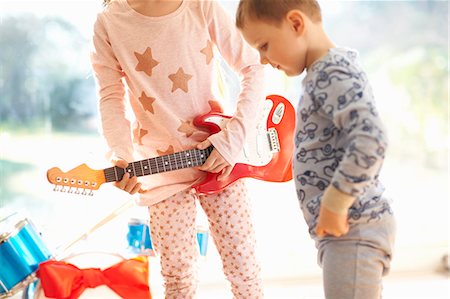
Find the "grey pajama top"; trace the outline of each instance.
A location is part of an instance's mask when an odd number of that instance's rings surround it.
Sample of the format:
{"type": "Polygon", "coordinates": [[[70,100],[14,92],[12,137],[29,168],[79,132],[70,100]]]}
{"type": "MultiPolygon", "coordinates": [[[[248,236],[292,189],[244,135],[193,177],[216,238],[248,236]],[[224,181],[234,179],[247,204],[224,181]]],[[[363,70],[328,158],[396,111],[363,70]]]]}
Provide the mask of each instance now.
{"type": "Polygon", "coordinates": [[[392,214],[389,202],[383,195],[384,188],[379,181],[379,172],[382,165],[388,143],[385,129],[376,110],[374,97],[368,80],[358,61],[358,53],[354,50],[342,48],[331,48],[325,56],[311,65],[303,81],[304,92],[298,104],[294,158],[294,177],[298,198],[311,235],[315,238],[315,228],[320,207],[320,202],[325,189],[331,184],[341,191],[357,197],[349,211],[349,224],[378,221],[387,213],[392,214]]]}

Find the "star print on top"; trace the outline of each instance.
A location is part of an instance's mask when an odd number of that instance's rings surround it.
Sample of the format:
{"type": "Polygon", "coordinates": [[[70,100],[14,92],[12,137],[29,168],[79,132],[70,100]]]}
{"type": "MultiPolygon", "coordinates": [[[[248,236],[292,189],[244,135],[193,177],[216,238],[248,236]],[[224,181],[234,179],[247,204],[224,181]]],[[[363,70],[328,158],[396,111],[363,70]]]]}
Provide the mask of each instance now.
{"type": "Polygon", "coordinates": [[[160,156],[172,154],[174,153],[174,149],[172,145],[170,145],[165,151],[157,150],[158,155],[160,156]]]}
{"type": "Polygon", "coordinates": [[[153,68],[157,66],[159,62],[153,59],[151,50],[148,46],[144,53],[140,54],[141,53],[134,52],[135,55],[138,61],[138,62],[135,69],[137,71],[141,71],[145,72],[148,76],[152,76],[152,72],[153,68]]]}
{"type": "Polygon", "coordinates": [[[142,141],[142,137],[146,135],[148,132],[147,130],[143,129],[139,126],[137,128],[133,130],[134,139],[139,145],[143,145],[142,141]]]}
{"type": "Polygon", "coordinates": [[[208,39],[207,44],[207,46],[201,50],[201,54],[202,52],[206,57],[206,64],[209,64],[213,58],[213,44],[208,39]]]}
{"type": "Polygon", "coordinates": [[[172,92],[177,91],[175,90],[180,89],[187,93],[188,91],[188,81],[194,76],[185,73],[182,68],[181,66],[175,74],[171,74],[167,77],[173,82],[172,92]]]}
{"type": "Polygon", "coordinates": [[[197,129],[192,125],[190,121],[181,121],[181,124],[177,130],[180,132],[184,133],[187,136],[185,137],[190,137],[197,129]]]}
{"type": "Polygon", "coordinates": [[[145,93],[144,90],[139,98],[139,102],[140,101],[145,110],[150,112],[153,114],[154,114],[153,103],[156,99],[152,97],[148,97],[145,93]]]}
{"type": "MultiPolygon", "coordinates": [[[[194,148],[207,137],[216,149],[231,166],[235,164],[243,145],[248,128],[253,125],[265,99],[264,88],[264,70],[256,50],[247,45],[236,28],[232,19],[216,1],[191,0],[183,2],[176,11],[161,17],[148,17],[134,11],[125,0],[114,0],[98,16],[94,26],[92,65],[98,82],[99,102],[103,135],[112,154],[130,162],[156,157],[171,147],[175,153],[194,148]],[[221,112],[224,100],[214,95],[218,63],[213,62],[220,55],[241,80],[241,89],[237,99],[225,99],[237,102],[236,110],[226,114],[234,115],[220,132],[211,136],[202,128],[194,127],[193,122],[195,117],[209,113],[213,109],[221,112]],[[134,118],[128,118],[129,107],[133,113],[134,118]]],[[[204,177],[205,173],[195,168],[187,168],[138,178],[147,192],[140,195],[138,204],[151,205],[191,186],[204,177]]]]}

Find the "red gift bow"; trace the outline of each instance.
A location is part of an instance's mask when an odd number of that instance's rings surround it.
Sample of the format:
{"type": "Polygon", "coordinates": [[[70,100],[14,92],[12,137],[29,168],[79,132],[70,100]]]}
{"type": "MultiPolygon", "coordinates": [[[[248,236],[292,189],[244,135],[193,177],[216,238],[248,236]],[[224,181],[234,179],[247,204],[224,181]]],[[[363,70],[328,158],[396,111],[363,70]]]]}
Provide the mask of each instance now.
{"type": "Polygon", "coordinates": [[[63,261],[58,261],[50,260],[39,264],[37,275],[40,279],[40,283],[46,297],[62,299],[75,299],[79,297],[86,288],[94,288],[101,285],[106,285],[124,299],[151,299],[151,295],[148,283],[148,259],[144,255],[136,258],[122,261],[104,270],[97,268],[80,269],[73,265],[63,261]]]}

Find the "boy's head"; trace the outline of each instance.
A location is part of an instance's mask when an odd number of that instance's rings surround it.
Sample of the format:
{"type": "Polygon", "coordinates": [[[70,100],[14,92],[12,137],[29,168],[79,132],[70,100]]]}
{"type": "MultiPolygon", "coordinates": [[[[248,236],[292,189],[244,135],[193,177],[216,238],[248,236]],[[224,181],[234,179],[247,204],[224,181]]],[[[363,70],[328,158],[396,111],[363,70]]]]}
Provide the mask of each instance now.
{"type": "Polygon", "coordinates": [[[317,0],[241,0],[238,7],[236,15],[236,26],[240,29],[244,28],[246,20],[250,19],[255,20],[264,21],[276,25],[280,24],[290,10],[296,9],[301,11],[313,21],[321,21],[321,10],[317,0]]]}
{"type": "Polygon", "coordinates": [[[316,0],[240,0],[236,15],[236,25],[241,31],[244,37],[248,43],[259,51],[261,58],[261,63],[265,64],[269,63],[275,68],[282,70],[288,75],[293,76],[302,73],[306,66],[309,47],[308,28],[321,24],[321,12],[319,4],[316,0]]]}

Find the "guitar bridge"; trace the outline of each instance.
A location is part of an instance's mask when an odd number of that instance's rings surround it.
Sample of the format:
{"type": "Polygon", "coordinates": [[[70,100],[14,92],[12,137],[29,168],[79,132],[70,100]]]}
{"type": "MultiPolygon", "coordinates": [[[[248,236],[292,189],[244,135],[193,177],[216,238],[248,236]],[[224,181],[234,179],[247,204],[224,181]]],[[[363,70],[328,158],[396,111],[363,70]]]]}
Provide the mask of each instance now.
{"type": "Polygon", "coordinates": [[[280,150],[280,145],[278,135],[276,129],[272,128],[269,128],[267,134],[268,139],[269,143],[270,151],[273,152],[279,152],[280,150]]]}

